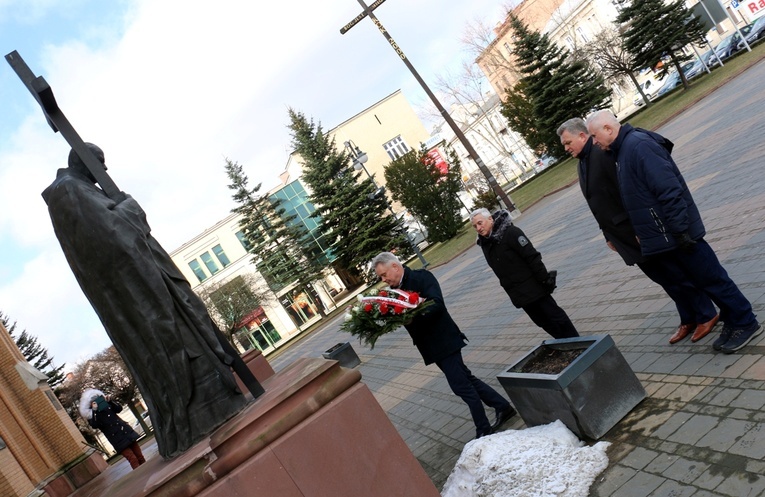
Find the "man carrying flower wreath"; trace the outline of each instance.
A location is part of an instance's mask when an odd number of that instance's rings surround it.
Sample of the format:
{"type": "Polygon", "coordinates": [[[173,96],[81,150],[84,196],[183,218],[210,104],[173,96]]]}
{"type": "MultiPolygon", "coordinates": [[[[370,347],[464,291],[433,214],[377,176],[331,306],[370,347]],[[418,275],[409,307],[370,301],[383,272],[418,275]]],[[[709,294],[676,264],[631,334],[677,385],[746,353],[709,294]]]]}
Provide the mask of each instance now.
{"type": "Polygon", "coordinates": [[[427,366],[435,363],[444,374],[453,392],[467,404],[476,427],[476,438],[491,434],[517,412],[504,397],[486,383],[475,377],[463,362],[461,350],[466,344],[466,338],[447,311],[440,286],[433,274],[426,270],[413,270],[402,265],[397,257],[388,251],[379,254],[371,261],[378,277],[392,288],[397,288],[416,293],[421,297],[432,303],[421,313],[415,316],[404,325],[427,366]],[[484,404],[495,409],[496,417],[494,424],[490,424],[484,408],[484,404]]]}

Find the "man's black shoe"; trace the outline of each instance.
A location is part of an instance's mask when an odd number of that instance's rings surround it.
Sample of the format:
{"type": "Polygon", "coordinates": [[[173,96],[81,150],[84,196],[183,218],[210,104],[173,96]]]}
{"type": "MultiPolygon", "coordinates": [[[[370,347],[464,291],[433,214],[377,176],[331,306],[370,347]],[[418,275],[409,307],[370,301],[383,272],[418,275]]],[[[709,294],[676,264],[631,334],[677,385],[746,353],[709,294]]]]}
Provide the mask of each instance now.
{"type": "Polygon", "coordinates": [[[490,429],[490,430],[484,432],[478,431],[477,430],[475,439],[477,439],[482,438],[482,437],[491,435],[493,432],[494,431],[490,429]]]}
{"type": "Polygon", "coordinates": [[[495,422],[492,424],[491,431],[493,433],[497,431],[504,423],[516,414],[516,410],[511,406],[506,409],[501,411],[497,411],[496,418],[495,422]]]}

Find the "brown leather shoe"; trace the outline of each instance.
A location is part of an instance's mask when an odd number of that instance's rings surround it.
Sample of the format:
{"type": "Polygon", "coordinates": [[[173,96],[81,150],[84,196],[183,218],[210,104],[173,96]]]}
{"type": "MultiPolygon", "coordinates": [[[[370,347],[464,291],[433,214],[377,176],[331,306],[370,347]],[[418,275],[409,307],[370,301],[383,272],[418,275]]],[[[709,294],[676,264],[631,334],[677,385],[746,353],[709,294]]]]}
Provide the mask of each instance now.
{"type": "Polygon", "coordinates": [[[709,334],[717,323],[719,319],[719,314],[709,321],[705,323],[698,324],[691,338],[691,342],[696,342],[709,334]]]}
{"type": "Polygon", "coordinates": [[[669,340],[669,344],[674,344],[684,339],[696,329],[696,324],[681,324],[677,329],[675,333],[669,340]]]}

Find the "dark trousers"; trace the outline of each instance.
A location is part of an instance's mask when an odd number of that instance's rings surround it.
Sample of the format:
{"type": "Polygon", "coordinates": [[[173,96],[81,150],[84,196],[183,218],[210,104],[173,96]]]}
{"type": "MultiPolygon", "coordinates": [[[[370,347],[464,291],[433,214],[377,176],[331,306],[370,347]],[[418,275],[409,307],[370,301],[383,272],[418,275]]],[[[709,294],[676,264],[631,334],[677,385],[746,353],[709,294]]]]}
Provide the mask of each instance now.
{"type": "Polygon", "coordinates": [[[522,308],[534,323],[556,339],[578,337],[579,335],[572,322],[563,309],[559,307],[557,303],[550,294],[529,304],[522,306],[522,308]]]}
{"type": "Polygon", "coordinates": [[[705,323],[713,319],[718,314],[711,299],[702,291],[694,286],[682,269],[674,264],[670,264],[665,258],[650,257],[646,261],[637,264],[644,274],[662,287],[675,304],[679,315],[681,324],[696,324],[705,323]]]}
{"type": "Polygon", "coordinates": [[[720,320],[724,322],[727,327],[734,329],[747,329],[755,325],[757,321],[750,303],[731,279],[720,263],[713,250],[705,240],[699,239],[695,245],[689,251],[682,251],[678,249],[650,256],[664,263],[679,268],[693,285],[707,294],[720,309],[720,320]]]}
{"type": "Polygon", "coordinates": [[[142,453],[140,446],[137,442],[133,442],[130,446],[125,449],[121,451],[121,455],[130,463],[132,469],[134,469],[145,462],[145,459],[142,453]]]}
{"type": "Polygon", "coordinates": [[[485,412],[483,404],[498,410],[507,409],[511,404],[494,389],[473,375],[464,363],[460,350],[458,351],[435,363],[444,374],[454,394],[460,397],[468,406],[478,434],[490,434],[491,425],[485,412]]]}

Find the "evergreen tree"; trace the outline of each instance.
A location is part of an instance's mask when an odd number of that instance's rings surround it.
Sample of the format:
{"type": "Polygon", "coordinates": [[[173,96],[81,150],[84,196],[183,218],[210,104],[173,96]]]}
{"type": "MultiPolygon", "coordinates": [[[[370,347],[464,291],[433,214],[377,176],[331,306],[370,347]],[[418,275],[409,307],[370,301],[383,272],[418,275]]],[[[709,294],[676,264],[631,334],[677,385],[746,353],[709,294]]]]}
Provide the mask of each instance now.
{"type": "Polygon", "coordinates": [[[546,151],[546,144],[547,136],[537,128],[538,124],[534,114],[533,104],[525,92],[529,82],[521,79],[512,89],[508,89],[504,100],[500,109],[500,113],[506,118],[510,129],[517,130],[523,137],[528,146],[538,154],[540,155],[546,151]]]}
{"type": "Polygon", "coordinates": [[[0,321],[7,330],[17,346],[24,356],[27,361],[35,368],[45,374],[48,378],[47,382],[52,388],[60,384],[65,378],[65,374],[63,371],[65,364],[55,367],[53,363],[53,357],[49,357],[47,349],[38,343],[38,338],[32,335],[23,330],[18,337],[13,336],[16,328],[16,322],[10,323],[9,318],[0,311],[0,321]]]}
{"type": "Polygon", "coordinates": [[[225,169],[230,181],[229,188],[234,191],[232,197],[238,206],[231,211],[240,214],[242,219],[240,224],[248,244],[247,250],[254,255],[253,262],[272,290],[276,292],[294,283],[301,289],[310,294],[322,316],[327,316],[313,284],[323,278],[325,256],[305,230],[295,223],[295,218],[286,215],[278,200],[272,200],[258,193],[262,185],[249,188],[248,179],[241,165],[227,159],[225,169]]]}
{"type": "Polygon", "coordinates": [[[371,178],[359,179],[360,173],[353,170],[347,153],[337,151],[334,140],[327,136],[320,125],[306,119],[303,114],[290,109],[289,114],[294,148],[304,162],[302,178],[312,191],[310,197],[317,209],[314,215],[320,219],[320,228],[329,241],[335,264],[355,276],[362,275],[371,259],[381,251],[396,251],[403,259],[410,254],[410,248],[401,224],[387,212],[387,200],[382,189],[378,189],[371,178]]]}
{"type": "MultiPolygon", "coordinates": [[[[510,26],[515,35],[514,54],[525,85],[523,92],[529,99],[535,124],[532,128],[538,135],[536,139],[543,144],[544,152],[557,157],[562,157],[565,153],[556,133],[557,126],[571,117],[584,116],[593,110],[607,107],[610,103],[610,90],[604,84],[603,77],[589,66],[587,61],[574,58],[569,51],[554,44],[547,35],[532,31],[512,13],[508,17],[510,26]]],[[[507,108],[506,118],[515,113],[512,108],[507,108]]]]}
{"type": "Polygon", "coordinates": [[[457,234],[463,224],[460,214],[461,204],[456,194],[461,190],[459,160],[454,153],[449,153],[449,167],[445,174],[435,164],[435,160],[421,152],[411,151],[387,166],[385,172],[386,184],[394,199],[402,204],[424,224],[428,232],[428,239],[432,242],[441,242],[449,240],[457,234]]]}
{"type": "MultiPolygon", "coordinates": [[[[661,0],[639,0],[641,1],[624,2],[616,20],[625,26],[623,37],[625,49],[634,55],[637,66],[644,68],[654,68],[664,57],[668,56],[679,73],[684,87],[688,88],[688,82],[681,68],[681,63],[688,60],[692,57],[683,53],[682,48],[691,43],[701,44],[705,42],[705,34],[707,30],[699,18],[694,16],[691,10],[686,7],[684,0],[675,0],[669,4],[661,0]]],[[[661,69],[661,74],[666,74],[667,68],[666,63],[661,69]]]]}

